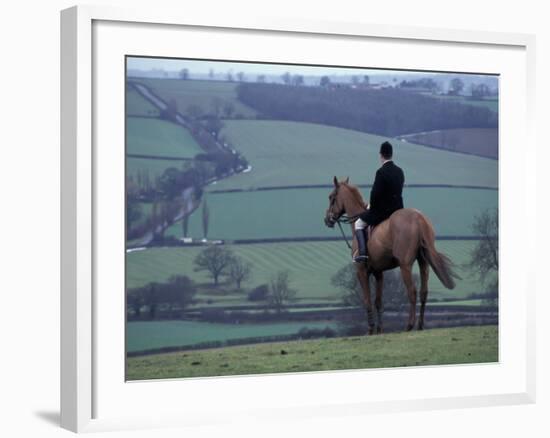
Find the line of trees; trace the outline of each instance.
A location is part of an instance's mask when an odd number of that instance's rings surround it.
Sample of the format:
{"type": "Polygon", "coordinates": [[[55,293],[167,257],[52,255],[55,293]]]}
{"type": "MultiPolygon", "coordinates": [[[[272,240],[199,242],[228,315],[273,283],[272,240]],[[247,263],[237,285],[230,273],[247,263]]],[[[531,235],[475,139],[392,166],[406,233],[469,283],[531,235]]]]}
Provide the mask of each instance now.
{"type": "Polygon", "coordinates": [[[194,300],[197,290],[195,284],[189,277],[176,275],[171,277],[166,283],[152,282],[142,287],[129,289],[127,293],[127,312],[129,317],[135,319],[140,319],[144,317],[151,320],[157,319],[161,313],[170,318],[182,317],[185,310],[194,300]]]}
{"type": "Polygon", "coordinates": [[[486,107],[475,107],[443,99],[436,99],[416,93],[411,93],[397,88],[379,89],[365,89],[310,87],[291,87],[279,84],[243,83],[237,87],[238,98],[247,105],[257,110],[262,118],[308,122],[336,126],[386,136],[394,136],[424,131],[457,128],[496,128],[498,123],[498,116],[486,107]]]}

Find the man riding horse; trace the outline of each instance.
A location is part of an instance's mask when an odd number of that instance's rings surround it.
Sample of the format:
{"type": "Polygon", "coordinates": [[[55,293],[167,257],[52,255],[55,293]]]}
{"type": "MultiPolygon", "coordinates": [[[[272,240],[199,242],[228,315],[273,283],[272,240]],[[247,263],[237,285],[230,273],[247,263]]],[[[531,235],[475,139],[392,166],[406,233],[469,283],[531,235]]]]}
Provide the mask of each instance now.
{"type": "Polygon", "coordinates": [[[355,228],[358,245],[358,254],[353,258],[354,262],[359,263],[368,261],[367,246],[368,236],[367,227],[370,226],[374,227],[388,218],[396,211],[403,208],[402,192],[404,183],[404,174],[401,168],[396,165],[392,160],[393,152],[393,146],[387,141],[381,144],[380,151],[380,158],[383,165],[377,170],[373,186],[370,193],[370,202],[365,211],[361,213],[355,223],[355,228]]]}

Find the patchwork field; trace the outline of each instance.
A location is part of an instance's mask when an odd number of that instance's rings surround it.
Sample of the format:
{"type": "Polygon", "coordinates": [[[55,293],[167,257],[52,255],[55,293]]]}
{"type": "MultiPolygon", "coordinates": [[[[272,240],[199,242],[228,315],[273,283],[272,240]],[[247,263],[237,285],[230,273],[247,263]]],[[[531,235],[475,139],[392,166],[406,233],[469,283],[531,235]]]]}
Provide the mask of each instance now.
{"type": "Polygon", "coordinates": [[[146,116],[157,117],[159,116],[159,112],[157,108],[139,94],[136,90],[131,87],[126,87],[126,112],[127,116],[146,116]]]}
{"type": "MultiPolygon", "coordinates": [[[[323,220],[328,203],[328,196],[331,189],[304,189],[278,190],[223,193],[210,193],[206,197],[210,213],[208,237],[216,239],[246,239],[316,237],[333,237],[339,235],[339,231],[325,227],[323,220]]],[[[484,190],[440,188],[406,188],[404,192],[405,205],[420,210],[430,218],[438,235],[468,236],[472,235],[471,225],[475,216],[488,208],[496,208],[498,204],[498,190],[484,190]]],[[[189,219],[188,237],[203,238],[201,212],[199,208],[189,219]]],[[[167,235],[182,236],[181,224],[175,224],[167,230],[167,235]]],[[[364,198],[368,199],[370,189],[363,189],[364,198]]]]}
{"type": "MultiPolygon", "coordinates": [[[[249,188],[271,186],[315,184],[330,184],[333,176],[350,176],[352,183],[359,184],[371,183],[379,166],[378,153],[380,144],[389,138],[329,126],[306,123],[275,121],[241,120],[226,120],[223,132],[251,164],[252,170],[218,182],[212,189],[249,188]]],[[[394,154],[396,161],[404,170],[407,184],[461,184],[498,187],[498,163],[494,160],[450,152],[394,140],[394,154]]]]}
{"type": "Polygon", "coordinates": [[[239,115],[246,118],[254,118],[256,115],[256,111],[240,102],[237,98],[236,90],[237,82],[209,81],[170,79],[143,78],[133,79],[150,87],[154,93],[167,102],[172,99],[176,100],[177,107],[179,112],[184,113],[189,106],[194,105],[200,107],[203,113],[211,113],[216,101],[221,108],[226,104],[230,104],[234,106],[233,116],[239,115]]]}
{"type": "MultiPolygon", "coordinates": [[[[350,262],[350,252],[342,241],[325,242],[276,243],[243,245],[227,245],[234,253],[252,265],[252,278],[242,285],[247,290],[268,282],[277,271],[288,270],[290,275],[290,286],[297,290],[297,303],[314,303],[341,301],[341,292],[331,284],[331,277],[340,269],[350,262]]],[[[195,272],[193,262],[195,258],[204,247],[174,247],[170,248],[153,248],[127,253],[127,288],[142,286],[152,281],[163,282],[173,275],[186,275],[201,284],[211,284],[212,281],[205,272],[195,272]]],[[[469,261],[470,253],[476,243],[475,241],[437,241],[436,246],[440,252],[446,253],[456,265],[456,271],[462,278],[454,290],[446,290],[435,275],[431,274],[429,283],[430,297],[463,299],[472,293],[482,292],[479,281],[473,274],[462,266],[469,261]]],[[[246,292],[235,292],[230,285],[223,293],[213,291],[200,293],[197,298],[202,300],[211,299],[213,305],[230,305],[251,304],[246,298],[246,292]]]]}
{"type": "Polygon", "coordinates": [[[191,158],[203,151],[187,130],[177,124],[158,119],[152,119],[129,117],[127,120],[127,153],[147,155],[158,157],[168,157],[191,158]]]}
{"type": "Polygon", "coordinates": [[[379,336],[294,341],[221,348],[131,358],[127,359],[127,380],[135,380],[272,373],[396,367],[453,364],[498,362],[498,326],[483,326],[437,329],[387,334],[379,336]]]}
{"type": "Polygon", "coordinates": [[[408,141],[423,144],[443,149],[484,156],[494,158],[498,158],[498,129],[486,128],[471,128],[467,129],[452,129],[413,134],[402,136],[408,141]]]}
{"type": "Polygon", "coordinates": [[[176,346],[184,346],[213,341],[225,341],[231,339],[239,339],[257,337],[294,334],[304,327],[311,329],[322,329],[335,326],[335,322],[324,321],[318,322],[290,322],[247,324],[229,324],[194,321],[174,321],[129,322],[127,326],[127,351],[130,352],[176,346]]]}
{"type": "MultiPolygon", "coordinates": [[[[146,155],[156,157],[185,158],[192,158],[203,150],[186,129],[176,124],[164,120],[132,117],[127,117],[126,134],[126,154],[146,155]]],[[[153,158],[147,158],[127,157],[127,175],[135,175],[140,171],[147,171],[152,180],[163,173],[169,167],[181,168],[184,161],[153,158]]]]}

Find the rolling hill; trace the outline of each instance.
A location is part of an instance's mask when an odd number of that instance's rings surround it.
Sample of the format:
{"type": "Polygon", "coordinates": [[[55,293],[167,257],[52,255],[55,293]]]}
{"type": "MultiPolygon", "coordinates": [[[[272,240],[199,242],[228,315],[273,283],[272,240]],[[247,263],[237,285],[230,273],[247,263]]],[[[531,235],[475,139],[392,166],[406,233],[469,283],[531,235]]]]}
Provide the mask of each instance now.
{"type": "MultiPolygon", "coordinates": [[[[380,165],[378,152],[380,144],[388,138],[335,127],[306,123],[275,121],[237,120],[226,120],[223,133],[247,159],[252,167],[250,172],[236,175],[218,182],[212,189],[250,188],[268,186],[315,184],[330,184],[333,176],[350,176],[352,184],[373,182],[375,172],[380,165]]],[[[404,169],[407,184],[463,184],[498,187],[498,163],[490,159],[450,152],[394,140],[394,160],[404,169]]]]}

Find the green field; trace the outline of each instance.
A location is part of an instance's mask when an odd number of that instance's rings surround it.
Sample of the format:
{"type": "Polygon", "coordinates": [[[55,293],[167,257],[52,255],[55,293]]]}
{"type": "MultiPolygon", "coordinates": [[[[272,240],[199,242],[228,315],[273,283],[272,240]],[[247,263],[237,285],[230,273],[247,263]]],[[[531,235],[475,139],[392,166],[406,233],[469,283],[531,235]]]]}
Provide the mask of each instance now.
{"type": "MultiPolygon", "coordinates": [[[[152,119],[133,117],[128,117],[126,129],[126,154],[148,155],[158,157],[192,158],[203,151],[191,135],[185,128],[170,122],[158,119],[152,119]]],[[[135,175],[139,172],[147,172],[152,180],[163,173],[166,169],[172,167],[181,168],[184,162],[180,160],[156,159],[126,157],[127,175],[135,175]]]]}
{"type": "Polygon", "coordinates": [[[408,141],[424,144],[444,149],[489,157],[494,158],[498,158],[498,149],[499,141],[497,128],[462,128],[460,129],[451,129],[411,134],[403,137],[408,141]]]}
{"type": "Polygon", "coordinates": [[[126,112],[127,116],[159,116],[159,112],[157,108],[140,95],[136,90],[130,87],[126,87],[126,112]]]}
{"type": "MultiPolygon", "coordinates": [[[[211,189],[245,188],[269,186],[316,184],[330,184],[333,176],[350,176],[352,183],[372,183],[376,171],[380,165],[378,156],[380,144],[388,138],[335,127],[306,123],[275,121],[240,120],[236,121],[226,121],[223,133],[247,159],[253,168],[250,172],[236,175],[212,185],[211,189]]],[[[407,184],[462,184],[498,187],[498,163],[494,160],[450,152],[393,140],[395,161],[404,169],[407,184]]]]}
{"type": "Polygon", "coordinates": [[[234,375],[355,369],[477,363],[489,363],[498,361],[498,328],[494,326],[481,326],[406,332],[387,334],[379,336],[338,338],[261,344],[138,357],[127,359],[127,380],[135,380],[234,375]],[[281,354],[283,350],[288,354],[281,354]]]}
{"type": "MultiPolygon", "coordinates": [[[[318,237],[334,237],[338,232],[328,228],[322,223],[327,206],[330,189],[325,189],[303,189],[218,193],[210,193],[206,197],[210,213],[208,237],[214,239],[244,239],[318,237]]],[[[418,209],[428,216],[434,225],[437,235],[470,236],[472,232],[471,226],[476,215],[488,208],[496,208],[498,204],[498,191],[490,190],[439,188],[405,188],[404,193],[405,206],[418,209]]],[[[202,212],[199,207],[189,219],[188,236],[202,239],[202,212]]],[[[166,235],[182,236],[182,228],[180,222],[167,229],[166,235]]],[[[369,189],[363,189],[364,198],[368,198],[369,189]]]]}
{"type": "Polygon", "coordinates": [[[312,329],[323,329],[327,327],[335,327],[336,322],[322,321],[292,322],[245,324],[229,324],[194,321],[177,321],[127,322],[127,351],[132,352],[174,346],[185,346],[214,341],[224,341],[232,339],[242,339],[246,338],[294,334],[304,327],[312,329]]]}
{"type": "Polygon", "coordinates": [[[144,84],[151,88],[154,93],[167,102],[173,99],[176,101],[178,111],[185,114],[187,108],[191,105],[196,105],[201,108],[203,113],[211,113],[213,109],[213,105],[216,98],[220,101],[222,106],[227,103],[231,103],[234,107],[234,111],[233,116],[239,115],[246,118],[254,118],[256,115],[256,111],[240,102],[237,97],[236,90],[237,83],[232,82],[197,80],[163,79],[161,78],[141,78],[133,80],[144,84]]]}
{"type": "MultiPolygon", "coordinates": [[[[237,255],[252,265],[252,279],[242,284],[246,290],[268,282],[277,271],[289,270],[291,287],[297,290],[297,297],[299,303],[309,303],[336,302],[341,300],[341,292],[331,284],[331,277],[341,268],[350,262],[350,252],[343,242],[327,242],[277,243],[227,246],[237,255]]],[[[193,260],[204,247],[173,247],[171,248],[152,248],[141,251],[127,253],[127,288],[139,287],[153,281],[163,282],[173,275],[187,275],[198,283],[209,283],[213,281],[203,272],[194,272],[193,260]]],[[[436,241],[437,250],[450,256],[462,278],[453,291],[445,289],[434,274],[430,275],[429,289],[431,298],[448,298],[465,299],[469,294],[483,291],[477,278],[461,266],[469,261],[469,255],[476,241],[436,241]]],[[[246,292],[234,292],[230,287],[225,293],[203,292],[197,295],[198,300],[213,299],[213,305],[231,305],[250,304],[246,298],[246,292]]]]}
{"type": "Polygon", "coordinates": [[[127,154],[134,154],[149,155],[159,157],[169,157],[192,158],[197,154],[203,152],[201,148],[186,129],[174,123],[158,119],[152,119],[129,117],[127,119],[127,154]]]}

